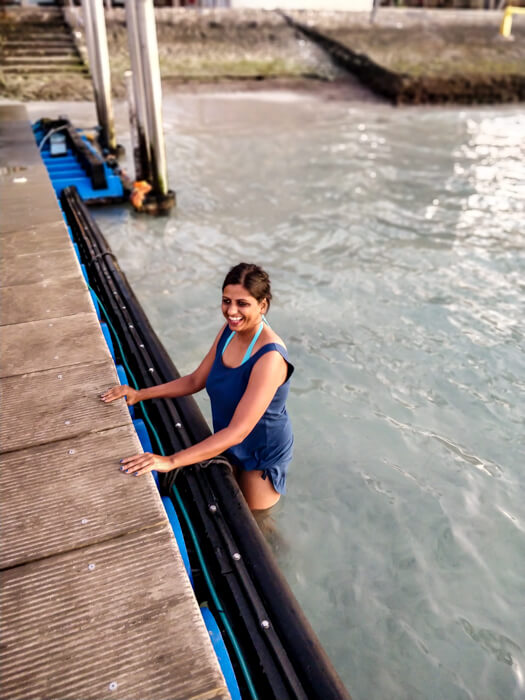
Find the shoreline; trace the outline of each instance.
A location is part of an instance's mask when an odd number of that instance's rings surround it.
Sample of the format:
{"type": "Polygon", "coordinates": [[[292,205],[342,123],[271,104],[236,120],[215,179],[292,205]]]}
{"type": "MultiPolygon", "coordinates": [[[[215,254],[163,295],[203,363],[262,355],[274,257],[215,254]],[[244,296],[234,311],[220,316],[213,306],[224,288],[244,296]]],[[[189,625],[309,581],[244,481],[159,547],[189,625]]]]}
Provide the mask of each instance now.
{"type": "MultiPolygon", "coordinates": [[[[336,95],[343,99],[402,104],[499,104],[525,101],[525,16],[515,17],[513,24],[514,41],[502,39],[498,34],[502,11],[436,10],[413,8],[380,8],[372,25],[369,13],[355,12],[298,11],[289,13],[291,20],[342,47],[346,69],[333,60],[334,52],[321,47],[277,12],[261,10],[158,8],[156,12],[159,60],[163,85],[194,92],[205,91],[212,85],[218,90],[290,89],[336,95]]],[[[90,78],[59,73],[25,75],[0,73],[0,97],[29,101],[92,100],[93,93],[90,78]]],[[[130,68],[124,10],[114,9],[106,13],[113,97],[125,98],[124,72],[130,68]]],[[[78,33],[77,48],[85,56],[81,9],[72,7],[66,13],[70,26],[78,33]]],[[[22,13],[11,10],[0,15],[0,43],[2,23],[21,20],[22,13]]]]}

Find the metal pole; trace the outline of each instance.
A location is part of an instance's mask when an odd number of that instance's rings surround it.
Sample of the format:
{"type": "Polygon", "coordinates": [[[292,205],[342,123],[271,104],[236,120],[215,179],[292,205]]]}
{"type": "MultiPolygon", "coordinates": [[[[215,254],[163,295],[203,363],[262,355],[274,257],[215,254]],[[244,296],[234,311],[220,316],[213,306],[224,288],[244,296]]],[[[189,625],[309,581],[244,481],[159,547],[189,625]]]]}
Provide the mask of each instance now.
{"type": "Polygon", "coordinates": [[[126,90],[130,127],[130,132],[131,138],[133,159],[135,168],[135,181],[139,181],[144,179],[142,172],[142,165],[141,161],[138,135],[137,112],[133,84],[133,76],[131,71],[125,71],[126,90]]]}
{"type": "Polygon", "coordinates": [[[126,0],[125,9],[132,77],[134,99],[136,114],[136,133],[138,153],[138,157],[135,161],[136,167],[136,180],[144,180],[151,181],[150,139],[149,135],[146,110],[146,99],[142,66],[140,58],[140,46],[136,10],[136,0],[126,0]]]}
{"type": "Polygon", "coordinates": [[[99,125],[101,129],[101,145],[114,153],[117,147],[115,134],[113,113],[111,97],[111,86],[108,49],[103,0],[83,0],[86,36],[86,40],[95,96],[95,100],[99,125]]]}
{"type": "Polygon", "coordinates": [[[154,193],[162,198],[168,194],[167,169],[162,121],[162,97],[160,73],[153,1],[149,0],[136,0],[136,16],[141,55],[141,60],[143,68],[144,88],[146,99],[146,109],[150,142],[150,149],[152,168],[152,184],[154,193]]]}
{"type": "Polygon", "coordinates": [[[379,4],[379,0],[373,0],[373,4],[370,16],[370,24],[374,23],[379,4]]]}
{"type": "Polygon", "coordinates": [[[98,113],[98,101],[96,97],[100,90],[98,75],[96,67],[95,52],[93,36],[93,20],[91,10],[90,0],[82,0],[85,36],[88,55],[89,66],[91,74],[96,106],[97,110],[97,114],[100,124],[100,116],[98,113]]]}

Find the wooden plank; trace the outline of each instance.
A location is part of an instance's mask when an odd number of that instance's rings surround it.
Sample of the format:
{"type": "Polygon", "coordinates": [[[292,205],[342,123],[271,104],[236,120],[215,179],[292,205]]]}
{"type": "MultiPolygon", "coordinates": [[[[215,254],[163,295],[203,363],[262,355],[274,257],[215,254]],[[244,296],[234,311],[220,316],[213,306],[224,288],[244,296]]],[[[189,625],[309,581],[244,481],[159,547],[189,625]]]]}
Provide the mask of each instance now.
{"type": "Polygon", "coordinates": [[[0,105],[0,162],[5,166],[29,167],[42,165],[40,155],[27,114],[27,109],[22,105],[0,105]]]}
{"type": "Polygon", "coordinates": [[[28,137],[35,143],[32,143],[19,141],[11,142],[7,139],[0,139],[0,159],[2,163],[10,165],[12,167],[31,167],[39,165],[41,162],[40,155],[32,134],[28,137]]]}
{"type": "Polygon", "coordinates": [[[0,200],[3,216],[10,217],[22,208],[23,213],[54,212],[58,216],[62,216],[61,211],[54,191],[49,180],[47,182],[43,181],[37,184],[33,183],[28,186],[28,182],[3,186],[0,200]]]}
{"type": "Polygon", "coordinates": [[[42,163],[38,149],[31,129],[15,125],[7,131],[3,128],[0,132],[0,158],[2,163],[9,166],[28,167],[38,166],[42,163]]]}
{"type": "Polygon", "coordinates": [[[122,700],[227,700],[229,696],[174,539],[166,525],[1,572],[1,592],[2,646],[0,650],[2,681],[1,700],[23,700],[38,698],[97,700],[112,697],[122,700]]]}
{"type": "MultiPolygon", "coordinates": [[[[87,287],[77,267],[77,275],[55,280],[44,280],[43,282],[2,288],[2,303],[0,307],[0,326],[15,324],[24,324],[31,321],[58,319],[83,313],[93,313],[93,307],[87,287]]],[[[12,263],[17,265],[18,258],[12,263]]]]}
{"type": "Polygon", "coordinates": [[[0,232],[0,246],[3,258],[7,258],[15,256],[34,253],[38,252],[42,253],[51,252],[59,250],[69,250],[73,247],[66,228],[65,222],[62,220],[52,223],[48,223],[40,225],[36,224],[23,226],[16,231],[4,232],[0,232]]]}
{"type": "MultiPolygon", "coordinates": [[[[69,317],[33,322],[2,327],[0,335],[0,354],[2,358],[0,369],[0,377],[7,377],[56,368],[61,369],[67,366],[110,359],[110,355],[101,332],[99,323],[93,311],[69,317]]],[[[22,379],[19,384],[29,388],[31,381],[22,379]]],[[[55,381],[59,372],[52,372],[55,381]]],[[[36,377],[34,381],[39,382],[44,379],[36,377]]],[[[18,410],[23,407],[17,405],[13,407],[18,410]]],[[[62,390],[57,385],[57,391],[62,390]]],[[[86,290],[85,294],[89,298],[86,290]]]]}
{"type": "Polygon", "coordinates": [[[0,219],[0,233],[16,232],[34,225],[51,224],[63,223],[62,215],[56,204],[55,206],[43,207],[40,211],[38,208],[26,207],[10,207],[6,208],[2,207],[2,215],[0,219]]]}
{"type": "Polygon", "coordinates": [[[81,365],[74,365],[46,371],[0,378],[0,390],[2,394],[3,418],[0,424],[0,451],[6,452],[25,448],[128,424],[130,420],[129,413],[123,400],[105,406],[98,397],[107,388],[118,383],[116,372],[112,360],[81,365]]]}
{"type": "Polygon", "coordinates": [[[27,108],[21,104],[5,104],[0,106],[0,135],[4,132],[11,133],[12,125],[16,125],[17,123],[24,124],[30,129],[27,114],[27,108]]]}
{"type": "Polygon", "coordinates": [[[79,271],[79,262],[71,245],[67,249],[45,253],[36,252],[0,258],[0,288],[4,287],[42,282],[51,277],[56,280],[74,276],[78,277],[79,271]]]}
{"type": "Polygon", "coordinates": [[[1,196],[7,199],[10,195],[10,191],[15,187],[19,187],[22,184],[26,183],[26,189],[33,186],[38,187],[46,184],[48,188],[52,190],[52,186],[45,166],[41,160],[38,164],[29,166],[25,165],[9,165],[7,160],[2,156],[2,152],[0,149],[0,156],[2,164],[0,167],[0,174],[1,196]]]}
{"type": "Polygon", "coordinates": [[[55,192],[45,169],[38,178],[29,178],[27,174],[23,173],[13,176],[7,182],[3,182],[0,192],[0,205],[4,214],[12,209],[22,206],[32,210],[38,208],[38,202],[43,203],[45,209],[55,206],[59,209],[55,192]]]}
{"type": "Polygon", "coordinates": [[[3,455],[0,476],[0,509],[2,513],[2,546],[0,552],[0,568],[6,568],[100,542],[164,522],[165,514],[152,476],[133,478],[122,473],[119,468],[121,458],[143,451],[132,424],[127,426],[10,453],[3,455]],[[29,481],[28,476],[38,474],[38,479],[29,481]]]}

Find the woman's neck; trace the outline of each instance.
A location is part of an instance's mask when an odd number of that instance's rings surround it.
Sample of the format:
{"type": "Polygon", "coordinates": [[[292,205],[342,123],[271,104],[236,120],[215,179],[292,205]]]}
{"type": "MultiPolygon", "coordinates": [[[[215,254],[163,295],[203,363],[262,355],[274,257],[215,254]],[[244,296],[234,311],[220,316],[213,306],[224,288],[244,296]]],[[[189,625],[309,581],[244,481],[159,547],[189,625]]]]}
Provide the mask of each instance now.
{"type": "Polygon", "coordinates": [[[257,332],[263,322],[262,320],[250,328],[239,331],[233,331],[238,338],[240,340],[247,345],[249,344],[253,337],[257,332]]]}

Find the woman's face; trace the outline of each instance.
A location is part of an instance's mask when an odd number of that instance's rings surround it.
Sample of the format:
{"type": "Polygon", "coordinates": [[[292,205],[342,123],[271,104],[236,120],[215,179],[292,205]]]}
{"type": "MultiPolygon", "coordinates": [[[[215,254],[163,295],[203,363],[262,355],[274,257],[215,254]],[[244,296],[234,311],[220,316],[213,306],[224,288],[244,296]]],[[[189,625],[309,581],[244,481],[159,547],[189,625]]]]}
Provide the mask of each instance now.
{"type": "Polygon", "coordinates": [[[261,317],[266,308],[266,300],[259,302],[240,284],[232,284],[226,286],[223,291],[222,298],[222,312],[228,323],[229,327],[232,331],[240,331],[249,330],[258,325],[261,321],[261,317]]]}

